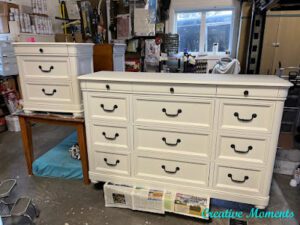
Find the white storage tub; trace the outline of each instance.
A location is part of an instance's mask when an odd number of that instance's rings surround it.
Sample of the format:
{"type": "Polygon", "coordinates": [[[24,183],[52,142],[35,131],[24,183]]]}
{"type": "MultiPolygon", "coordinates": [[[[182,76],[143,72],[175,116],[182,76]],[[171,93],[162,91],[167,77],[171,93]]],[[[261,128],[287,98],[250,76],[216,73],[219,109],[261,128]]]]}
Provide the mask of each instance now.
{"type": "Polygon", "coordinates": [[[0,62],[0,76],[1,76],[17,75],[18,73],[18,67],[16,63],[7,63],[1,64],[0,62]]]}
{"type": "Polygon", "coordinates": [[[21,129],[20,128],[19,120],[18,116],[8,115],[10,116],[6,116],[5,118],[7,127],[9,131],[16,132],[20,132],[21,129]]]}

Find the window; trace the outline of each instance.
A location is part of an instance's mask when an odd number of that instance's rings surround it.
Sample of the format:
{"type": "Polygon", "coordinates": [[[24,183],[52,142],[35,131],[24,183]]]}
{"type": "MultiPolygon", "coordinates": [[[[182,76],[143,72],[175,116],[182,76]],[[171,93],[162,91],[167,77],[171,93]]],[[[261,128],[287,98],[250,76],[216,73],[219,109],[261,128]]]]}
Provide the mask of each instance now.
{"type": "Polygon", "coordinates": [[[184,52],[186,50],[193,52],[198,52],[199,50],[200,38],[201,18],[201,13],[196,12],[196,13],[191,12],[193,13],[178,13],[177,16],[177,32],[180,36],[179,49],[180,52],[184,52]]]}
{"type": "Polygon", "coordinates": [[[233,22],[233,10],[213,10],[215,11],[179,12],[176,15],[176,30],[180,37],[179,50],[180,52],[184,52],[186,50],[189,52],[213,52],[213,47],[216,42],[218,46],[218,52],[224,52],[227,50],[231,51],[231,43],[233,28],[232,26],[233,22]]]}

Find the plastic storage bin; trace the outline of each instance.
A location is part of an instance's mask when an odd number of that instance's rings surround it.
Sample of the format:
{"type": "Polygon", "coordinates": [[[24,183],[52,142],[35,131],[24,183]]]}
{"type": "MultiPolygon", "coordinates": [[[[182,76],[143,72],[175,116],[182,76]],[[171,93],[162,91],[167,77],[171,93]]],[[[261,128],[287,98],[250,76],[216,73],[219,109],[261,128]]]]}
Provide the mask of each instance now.
{"type": "Polygon", "coordinates": [[[14,116],[10,115],[5,117],[7,127],[9,131],[15,132],[19,132],[21,129],[20,130],[19,120],[18,116],[14,116]]]}

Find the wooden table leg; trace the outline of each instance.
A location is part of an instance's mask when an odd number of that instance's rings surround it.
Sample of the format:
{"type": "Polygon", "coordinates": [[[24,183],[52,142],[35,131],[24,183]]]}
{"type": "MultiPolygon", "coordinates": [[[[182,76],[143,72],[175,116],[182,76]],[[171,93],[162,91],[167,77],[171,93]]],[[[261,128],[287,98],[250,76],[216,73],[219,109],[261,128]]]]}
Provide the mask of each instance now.
{"type": "Polygon", "coordinates": [[[88,160],[86,143],[85,130],[85,128],[84,123],[82,123],[77,125],[77,129],[78,143],[80,149],[80,153],[82,166],[83,174],[84,184],[90,184],[90,182],[88,172],[88,160]]]}
{"type": "Polygon", "coordinates": [[[19,119],[22,137],[23,145],[24,152],[27,164],[28,174],[30,175],[34,174],[32,172],[33,154],[33,149],[32,136],[31,123],[25,118],[20,116],[19,119]]]}

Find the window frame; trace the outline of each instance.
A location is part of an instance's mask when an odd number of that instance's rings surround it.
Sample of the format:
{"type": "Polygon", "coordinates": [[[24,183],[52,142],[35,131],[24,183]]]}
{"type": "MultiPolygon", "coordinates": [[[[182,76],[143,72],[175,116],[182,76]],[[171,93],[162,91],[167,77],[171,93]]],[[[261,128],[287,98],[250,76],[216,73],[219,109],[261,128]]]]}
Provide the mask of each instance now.
{"type": "MultiPolygon", "coordinates": [[[[211,52],[207,52],[206,50],[207,44],[206,33],[207,35],[206,22],[206,13],[212,11],[231,11],[232,13],[231,25],[229,41],[229,50],[232,55],[233,49],[233,45],[234,27],[236,16],[236,11],[235,7],[219,7],[217,8],[196,9],[188,10],[190,9],[182,10],[174,10],[174,21],[173,32],[177,34],[177,15],[180,13],[201,13],[201,24],[200,28],[199,47],[199,51],[197,52],[191,52],[191,54],[205,54],[210,55],[214,54],[211,52]]],[[[218,52],[218,55],[223,55],[226,53],[224,52],[218,52]]]]}

